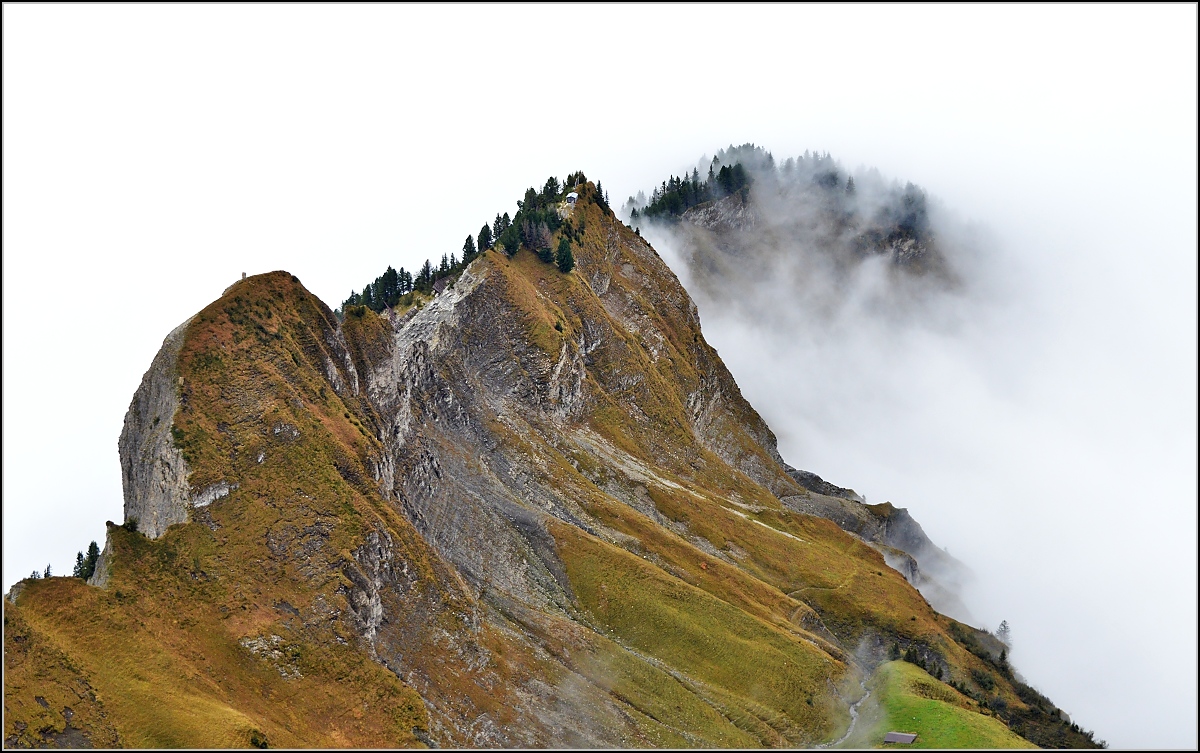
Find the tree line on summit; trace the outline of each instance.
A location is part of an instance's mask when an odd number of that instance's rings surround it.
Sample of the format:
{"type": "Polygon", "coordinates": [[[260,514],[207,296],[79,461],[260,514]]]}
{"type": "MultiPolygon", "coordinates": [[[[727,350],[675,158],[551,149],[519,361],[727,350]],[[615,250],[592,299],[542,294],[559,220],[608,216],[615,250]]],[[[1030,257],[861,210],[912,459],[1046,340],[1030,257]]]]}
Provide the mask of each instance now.
{"type": "Polygon", "coordinates": [[[901,188],[897,182],[888,186],[874,169],[858,176],[867,179],[867,200],[860,196],[861,185],[827,152],[809,152],[777,164],[771,152],[750,142],[718,151],[709,164],[707,176],[702,178],[699,167],[679,177],[672,175],[653,190],[648,200],[643,192],[628,198],[621,211],[636,228],[640,219],[677,222],[688,209],[715,200],[738,194],[748,201],[750,187],[757,183],[777,196],[811,202],[844,223],[865,211],[871,215],[863,240],[873,242],[908,238],[925,241],[931,234],[925,190],[909,182],[901,188]]]}
{"type": "Polygon", "coordinates": [[[572,247],[582,241],[585,224],[581,218],[576,223],[558,209],[570,191],[590,192],[590,197],[604,212],[612,213],[600,181],[591,190],[583,171],[569,174],[561,184],[555,175],[548,178],[541,190],[531,187],[527,189],[514,216],[499,212],[491,224],[485,222],[476,236],[468,235],[463,244],[461,258],[457,253],[443,254],[438,264],[428,259],[415,274],[402,267],[398,270],[389,265],[386,271],[360,291],[352,291],[335,312],[340,321],[354,308],[360,316],[366,308],[377,312],[399,305],[412,305],[415,293],[430,296],[436,283],[445,278],[455,279],[468,264],[481,254],[498,246],[511,258],[522,247],[532,250],[543,263],[556,265],[563,274],[571,272],[575,263],[572,247]]]}

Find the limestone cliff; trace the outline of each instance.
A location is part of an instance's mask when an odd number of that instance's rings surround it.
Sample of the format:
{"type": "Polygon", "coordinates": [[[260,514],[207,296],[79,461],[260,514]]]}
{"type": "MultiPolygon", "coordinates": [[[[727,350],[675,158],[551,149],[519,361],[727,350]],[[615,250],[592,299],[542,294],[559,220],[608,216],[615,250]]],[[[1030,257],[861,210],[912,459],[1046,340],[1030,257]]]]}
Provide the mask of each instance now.
{"type": "Polygon", "coordinates": [[[177,360],[190,319],[170,333],[144,376],[127,412],[119,443],[126,520],[136,520],[138,529],[153,539],[161,536],[170,525],[187,522],[191,496],[188,484],[189,467],[180,450],[174,446],[171,430],[179,401],[180,378],[177,360]]]}

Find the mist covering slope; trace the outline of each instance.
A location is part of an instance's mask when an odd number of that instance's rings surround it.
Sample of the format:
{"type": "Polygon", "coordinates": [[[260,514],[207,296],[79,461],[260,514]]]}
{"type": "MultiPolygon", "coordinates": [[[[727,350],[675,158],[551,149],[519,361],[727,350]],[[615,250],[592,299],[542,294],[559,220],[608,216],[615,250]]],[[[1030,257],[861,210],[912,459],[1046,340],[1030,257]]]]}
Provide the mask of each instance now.
{"type": "MultiPolygon", "coordinates": [[[[948,441],[939,446],[927,437],[969,426],[990,436],[1004,427],[972,424],[971,418],[1003,418],[973,413],[974,387],[982,382],[1010,397],[1005,360],[1020,360],[1030,340],[1023,331],[1009,342],[1017,302],[1026,301],[1030,270],[1008,256],[986,228],[965,221],[917,186],[883,178],[875,169],[847,169],[828,154],[810,153],[778,161],[762,147],[746,144],[725,148],[646,195],[630,197],[622,212],[667,258],[697,302],[711,342],[717,343],[747,392],[767,414],[789,459],[865,482],[871,478],[853,475],[859,466],[905,467],[914,461],[952,469],[963,460],[948,441]],[[922,458],[922,449],[931,449],[939,454],[922,458]],[[958,411],[949,423],[945,412],[958,411]]],[[[881,547],[890,564],[905,572],[939,611],[975,624],[963,601],[968,592],[977,606],[983,595],[971,572],[926,537],[906,511],[890,505],[866,505],[864,496],[835,487],[819,505],[806,502],[797,509],[828,518],[867,542],[895,544],[901,553],[881,547]],[[910,523],[905,533],[883,529],[874,511],[889,511],[884,520],[910,523]]],[[[935,526],[945,534],[948,521],[987,531],[997,510],[984,493],[976,500],[969,485],[960,485],[954,496],[942,498],[935,526]]],[[[915,502],[921,488],[934,488],[913,472],[913,483],[904,492],[876,478],[872,494],[905,494],[915,502]]],[[[813,491],[833,485],[818,478],[813,491]]]]}
{"type": "MultiPolygon", "coordinates": [[[[665,181],[649,196],[630,197],[622,211],[633,224],[666,246],[682,265],[692,291],[721,325],[728,322],[777,341],[774,351],[786,354],[809,336],[836,339],[845,328],[857,328],[862,320],[883,321],[894,327],[935,326],[939,301],[964,293],[963,267],[976,249],[919,186],[885,181],[877,171],[860,169],[852,174],[828,154],[809,153],[778,163],[764,148],[746,144],[719,150],[707,166],[704,159],[691,174],[665,181]]],[[[968,622],[973,619],[959,595],[971,576],[967,568],[931,542],[907,511],[868,505],[854,490],[841,489],[810,472],[788,468],[790,473],[805,488],[820,495],[817,500],[797,499],[791,506],[801,512],[828,518],[859,538],[879,545],[891,565],[906,573],[938,610],[968,622]]],[[[811,364],[812,370],[838,373],[843,363],[811,364]]],[[[802,402],[806,381],[798,382],[802,402]]]]}
{"type": "Polygon", "coordinates": [[[1015,680],[990,637],[936,612],[904,576],[906,551],[887,531],[915,531],[896,511],[873,505],[855,537],[828,518],[864,507],[847,492],[784,464],[772,433],[704,339],[693,301],[650,245],[606,210],[588,182],[567,224],[578,243],[575,271],[565,275],[527,251],[481,254],[442,294],[402,310],[348,309],[342,322],[293,277],[282,271],[241,280],[170,336],[131,403],[120,445],[126,496],[126,524],[112,526],[92,584],[71,578],[22,581],[5,602],[5,745],[78,744],[141,746],[800,746],[840,739],[868,674],[896,650],[974,695],[962,703],[977,714],[1016,709],[1029,724],[1056,725],[1057,708],[1015,680]]]}

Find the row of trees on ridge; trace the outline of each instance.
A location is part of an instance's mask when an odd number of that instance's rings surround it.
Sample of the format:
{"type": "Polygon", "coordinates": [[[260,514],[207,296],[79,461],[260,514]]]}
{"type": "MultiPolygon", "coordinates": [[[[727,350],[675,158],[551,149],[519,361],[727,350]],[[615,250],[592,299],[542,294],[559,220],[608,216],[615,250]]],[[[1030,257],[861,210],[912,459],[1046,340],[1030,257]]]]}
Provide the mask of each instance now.
{"type": "MultiPolygon", "coordinates": [[[[365,307],[377,312],[400,304],[411,305],[414,293],[429,295],[438,281],[448,277],[455,278],[479,255],[498,246],[511,257],[523,246],[532,251],[545,263],[556,265],[562,273],[570,273],[575,264],[572,246],[582,239],[583,222],[570,223],[559,212],[559,205],[567,192],[574,190],[587,190],[587,180],[582,170],[569,175],[561,184],[555,175],[548,178],[540,190],[533,187],[527,189],[515,215],[511,216],[506,212],[497,214],[493,222],[484,223],[477,235],[465,237],[461,258],[456,253],[444,254],[436,265],[428,258],[415,275],[402,267],[398,271],[389,265],[385,272],[361,291],[353,291],[335,312],[341,319],[351,307],[365,307]]],[[[601,185],[598,181],[589,197],[606,212],[611,211],[601,185]]]]}

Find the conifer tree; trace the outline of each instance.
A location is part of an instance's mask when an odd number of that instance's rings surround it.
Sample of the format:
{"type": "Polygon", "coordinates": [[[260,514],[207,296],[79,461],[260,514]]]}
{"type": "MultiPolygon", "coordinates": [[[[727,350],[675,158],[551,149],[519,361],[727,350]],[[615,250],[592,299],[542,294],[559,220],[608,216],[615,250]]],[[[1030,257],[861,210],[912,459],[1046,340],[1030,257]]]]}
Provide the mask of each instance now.
{"type": "Polygon", "coordinates": [[[100,551],[96,541],[93,540],[89,545],[85,559],[85,563],[87,570],[87,577],[90,577],[95,571],[100,555],[100,551]]]}
{"type": "Polygon", "coordinates": [[[398,290],[399,284],[398,272],[390,265],[380,279],[380,301],[386,306],[395,306],[400,294],[398,290]]]}
{"type": "Polygon", "coordinates": [[[434,270],[430,261],[426,259],[415,281],[414,289],[427,293],[431,290],[434,279],[434,270]]]}
{"type": "Polygon", "coordinates": [[[559,242],[556,257],[557,266],[562,273],[568,273],[574,268],[575,262],[569,239],[565,238],[561,238],[559,242]]]}
{"type": "Polygon", "coordinates": [[[506,254],[511,257],[517,253],[520,242],[520,230],[514,225],[509,225],[499,236],[498,241],[503,247],[506,254]]]}
{"type": "Polygon", "coordinates": [[[476,249],[475,242],[472,236],[468,235],[464,243],[463,250],[463,263],[469,263],[476,255],[476,249]]]}
{"type": "Polygon", "coordinates": [[[493,241],[493,237],[491,227],[485,223],[480,230],[478,237],[478,249],[480,253],[492,247],[493,241]]]}
{"type": "Polygon", "coordinates": [[[86,580],[90,578],[94,572],[100,554],[99,549],[94,539],[89,545],[86,556],[83,552],[78,552],[72,575],[86,580]]]}
{"type": "Polygon", "coordinates": [[[518,202],[520,208],[527,212],[535,211],[538,207],[538,196],[537,191],[532,187],[530,187],[526,190],[523,201],[518,202]]]}

